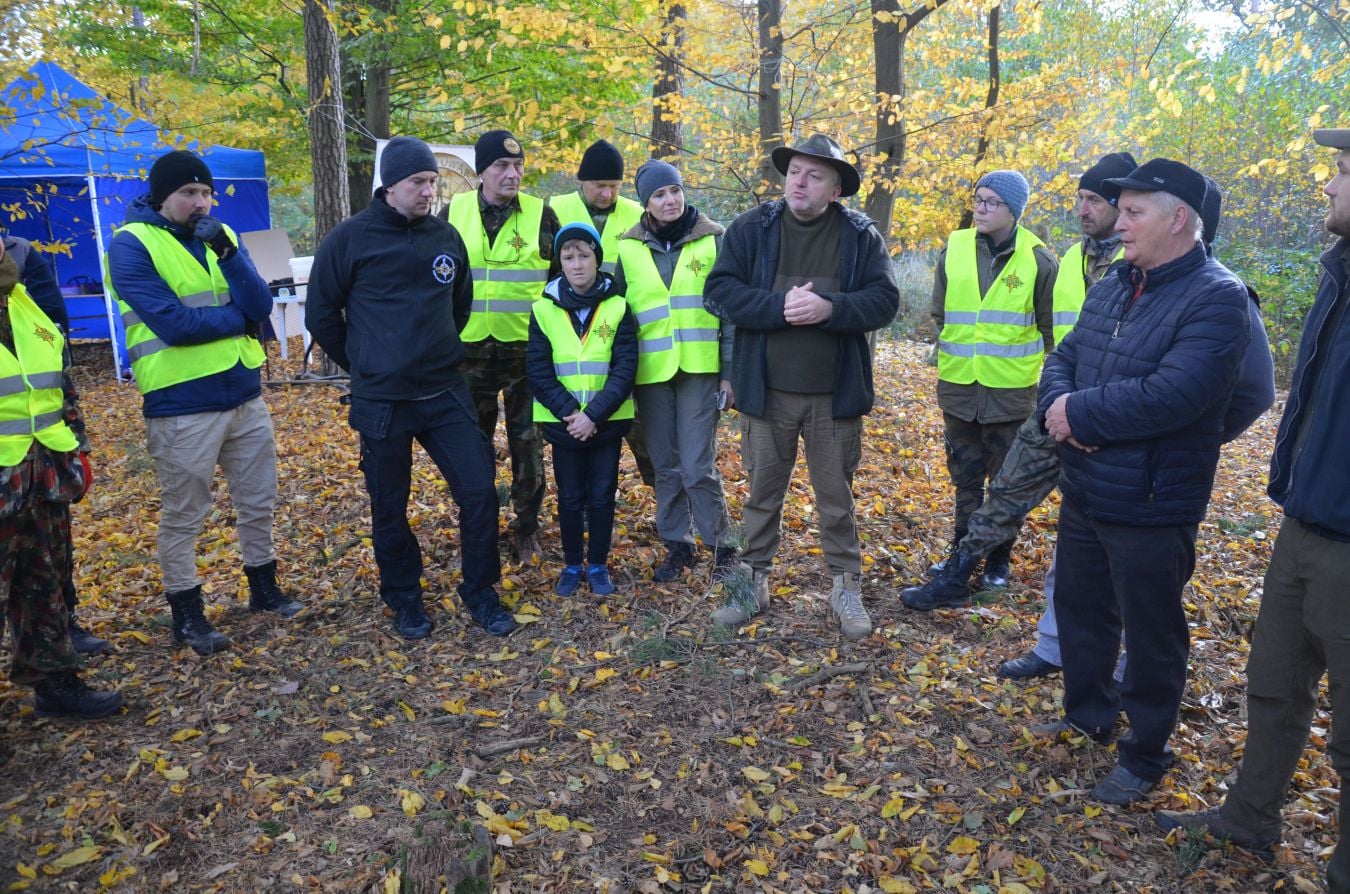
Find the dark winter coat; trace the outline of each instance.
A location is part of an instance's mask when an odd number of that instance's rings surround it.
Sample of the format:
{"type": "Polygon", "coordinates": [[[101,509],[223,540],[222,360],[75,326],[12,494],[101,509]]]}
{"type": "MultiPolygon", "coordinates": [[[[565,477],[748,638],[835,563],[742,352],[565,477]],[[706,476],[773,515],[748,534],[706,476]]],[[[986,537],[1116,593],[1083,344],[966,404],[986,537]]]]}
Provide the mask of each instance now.
{"type": "Polygon", "coordinates": [[[1292,517],[1321,534],[1339,541],[1350,541],[1350,467],[1345,460],[1350,438],[1350,315],[1345,312],[1350,300],[1350,239],[1343,238],[1321,257],[1322,274],[1316,298],[1305,322],[1284,415],[1280,424],[1271,463],[1268,493],[1292,517]]]}
{"type": "Polygon", "coordinates": [[[1203,518],[1210,497],[1226,415],[1250,332],[1248,292],[1239,280],[1198,246],[1182,257],[1146,272],[1122,263],[1090,290],[1076,327],[1047,359],[1041,379],[1037,414],[1042,421],[1052,402],[1066,393],[1069,426],[1078,442],[1101,449],[1091,453],[1061,443],[1061,491],[1094,520],[1124,525],[1161,526],[1196,524],[1203,518]]]}
{"type": "MultiPolygon", "coordinates": [[[[160,276],[144,244],[132,234],[119,232],[114,236],[107,257],[109,279],[118,297],[128,304],[157,337],[170,346],[196,345],[244,334],[247,326],[266,322],[272,310],[272,294],[242,244],[219,267],[229,287],[232,302],[223,306],[187,307],[160,276]]],[[[241,362],[229,370],[149,392],[143,399],[143,414],[149,418],[227,411],[261,395],[260,369],[250,369],[241,362]]],[[[165,219],[151,204],[148,194],[135,200],[128,210],[126,221],[143,223],[168,230],[204,268],[208,247],[189,230],[165,219]]]]}
{"type": "Polygon", "coordinates": [[[310,275],[306,300],[306,326],[324,352],[351,375],[352,394],[361,399],[388,401],[420,399],[442,393],[462,381],[458,368],[466,353],[459,336],[470,316],[473,288],[467,253],[459,233],[448,223],[432,216],[411,220],[385,203],[382,188],[367,208],[335,227],[319,246],[310,275]]]}
{"type": "MultiPolygon", "coordinates": [[[[618,440],[631,428],[631,419],[613,420],[609,418],[633,393],[639,354],[636,322],[631,309],[624,314],[611,345],[610,368],[604,387],[589,403],[584,412],[597,426],[597,433],[586,442],[579,441],[570,435],[564,422],[540,423],[545,438],[556,447],[567,449],[581,449],[618,440]]],[[[579,406],[574,396],[562,384],[556,374],[551,343],[532,314],[530,319],[526,363],[526,372],[534,398],[560,420],[576,412],[579,406]]],[[[543,295],[566,309],[574,330],[580,337],[595,318],[593,310],[583,324],[576,310],[584,306],[594,308],[604,301],[620,297],[611,275],[601,272],[595,287],[588,295],[579,296],[559,277],[549,282],[543,295]]]]}
{"type": "MultiPolygon", "coordinates": [[[[766,403],[767,333],[789,327],[784,315],[785,291],[772,289],[777,274],[781,219],[786,204],[781,199],[755,207],[736,218],[724,235],[722,248],[704,288],[704,305],[709,312],[736,327],[731,379],[738,409],[752,416],[763,415],[766,403]]],[[[872,220],[860,213],[836,204],[842,216],[839,231],[839,281],[845,285],[841,291],[820,294],[833,305],[831,317],[819,328],[839,336],[832,410],[833,418],[854,418],[872,410],[874,394],[868,333],[889,325],[899,309],[899,295],[885,241],[872,220]]]]}

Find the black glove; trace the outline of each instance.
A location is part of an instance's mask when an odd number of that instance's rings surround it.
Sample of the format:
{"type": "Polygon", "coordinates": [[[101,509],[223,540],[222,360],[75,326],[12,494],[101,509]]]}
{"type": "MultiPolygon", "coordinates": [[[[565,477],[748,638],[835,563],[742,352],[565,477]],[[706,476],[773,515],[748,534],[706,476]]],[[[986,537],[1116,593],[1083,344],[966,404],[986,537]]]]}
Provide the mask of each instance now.
{"type": "Polygon", "coordinates": [[[208,216],[202,216],[195,219],[194,230],[194,235],[208,245],[220,260],[226,260],[236,251],[236,247],[222,224],[218,219],[208,216]]]}
{"type": "Polygon", "coordinates": [[[260,323],[246,319],[244,330],[244,335],[251,338],[260,339],[260,323]]]}

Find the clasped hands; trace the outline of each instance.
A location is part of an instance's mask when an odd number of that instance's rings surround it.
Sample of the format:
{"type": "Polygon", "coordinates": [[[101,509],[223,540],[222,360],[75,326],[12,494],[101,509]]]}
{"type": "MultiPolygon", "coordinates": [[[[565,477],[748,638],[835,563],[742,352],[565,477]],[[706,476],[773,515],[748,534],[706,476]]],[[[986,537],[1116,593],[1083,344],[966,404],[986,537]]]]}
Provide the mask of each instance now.
{"type": "Polygon", "coordinates": [[[1066,442],[1071,446],[1086,452],[1095,452],[1100,447],[1083,445],[1072,433],[1067,414],[1067,408],[1068,394],[1063,394],[1054,400],[1046,412],[1045,417],[1045,424],[1047,431],[1056,441],[1061,443],[1066,442]]]}
{"type": "Polygon", "coordinates": [[[786,322],[794,326],[815,325],[829,320],[832,314],[833,304],[813,291],[813,282],[809,282],[790,288],[785,295],[784,316],[786,322]]]}

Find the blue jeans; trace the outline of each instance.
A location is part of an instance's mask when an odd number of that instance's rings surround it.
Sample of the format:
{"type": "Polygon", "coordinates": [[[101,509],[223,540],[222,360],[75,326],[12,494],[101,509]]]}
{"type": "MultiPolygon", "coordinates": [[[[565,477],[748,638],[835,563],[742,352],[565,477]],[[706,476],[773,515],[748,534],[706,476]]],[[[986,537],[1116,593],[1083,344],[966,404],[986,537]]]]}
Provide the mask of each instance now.
{"type": "Polygon", "coordinates": [[[498,601],[494,587],[501,577],[498,550],[498,501],[494,479],[493,456],[488,442],[479,429],[467,387],[462,383],[430,399],[411,401],[378,401],[353,397],[349,417],[350,425],[360,433],[361,463],[371,504],[373,545],[380,574],[380,595],[390,606],[421,594],[422,557],[420,547],[407,521],[407,503],[410,496],[413,441],[421,444],[445,478],[459,511],[462,581],[457,592],[469,608],[498,601]]]}
{"type": "Polygon", "coordinates": [[[565,565],[582,565],[584,551],[586,563],[595,567],[606,564],[611,545],[622,440],[617,436],[604,443],[574,449],[552,444],[553,465],[558,497],[558,518],[565,565]]]}
{"type": "Polygon", "coordinates": [[[1109,735],[1122,707],[1130,721],[1130,730],[1118,743],[1119,764],[1148,782],[1160,779],[1173,761],[1168,742],[1176,724],[1187,675],[1189,634],[1181,594],[1194,569],[1197,524],[1142,528],[1090,520],[1072,500],[1066,498],[1061,506],[1054,596],[1063,661],[1065,719],[1078,729],[1096,735],[1109,735]],[[1122,683],[1118,686],[1112,676],[1123,633],[1130,657],[1122,683]]]}

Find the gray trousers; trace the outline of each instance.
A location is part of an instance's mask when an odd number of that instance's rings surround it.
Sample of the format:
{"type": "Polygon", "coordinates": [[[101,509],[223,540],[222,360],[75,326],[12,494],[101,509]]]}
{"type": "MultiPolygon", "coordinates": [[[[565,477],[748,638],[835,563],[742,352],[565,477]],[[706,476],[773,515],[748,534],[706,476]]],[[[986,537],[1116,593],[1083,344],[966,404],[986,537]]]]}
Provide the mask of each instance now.
{"type": "Polygon", "coordinates": [[[861,457],[862,418],[832,419],[833,395],[789,393],[770,389],[767,393],[764,416],[743,415],[742,455],[750,489],[744,510],[747,545],[741,557],[755,570],[769,570],[779,545],[783,504],[797,458],[798,440],[804,442],[808,472],[818,517],[822,549],[831,574],[861,574],[861,552],[854,509],[852,482],[861,457]]]}
{"type": "Polygon", "coordinates": [[[679,372],[669,381],[636,386],[637,411],[655,474],[656,524],[659,535],[664,541],[694,544],[695,529],[707,547],[726,546],[729,524],[727,505],[716,461],[716,431],[719,415],[716,405],[718,375],[679,372]]]}
{"type": "Polygon", "coordinates": [[[162,500],[158,533],[158,553],[165,591],[174,593],[200,585],[196,562],[196,541],[212,501],[211,488],[218,465],[224,471],[236,518],[236,531],[245,566],[258,566],[274,561],[273,522],[277,488],[276,453],[272,418],[260,396],[231,410],[146,419],[149,453],[156,465],[162,500]]]}
{"type": "MultiPolygon", "coordinates": [[[[1264,580],[1264,590],[1247,667],[1248,734],[1240,772],[1222,807],[1224,818],[1261,837],[1280,835],[1281,813],[1292,777],[1306,745],[1317,702],[1319,682],[1324,674],[1329,676],[1329,698],[1335,718],[1326,751],[1341,778],[1342,798],[1341,820],[1347,819],[1345,785],[1350,773],[1350,612],[1346,611],[1347,589],[1350,585],[1350,544],[1325,538],[1294,519],[1285,518],[1264,580]]],[[[1328,888],[1337,894],[1350,893],[1350,849],[1340,840],[1328,866],[1328,888]]]]}

